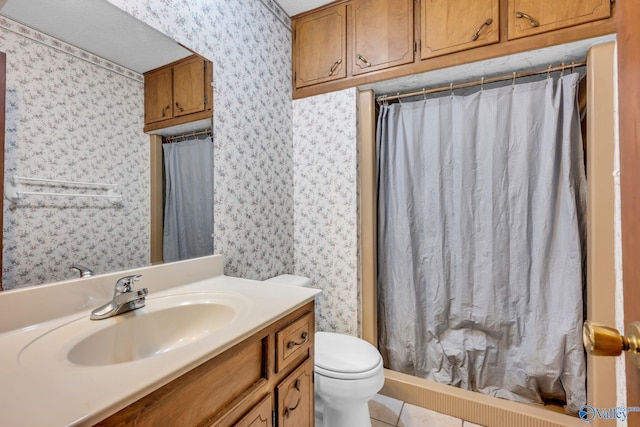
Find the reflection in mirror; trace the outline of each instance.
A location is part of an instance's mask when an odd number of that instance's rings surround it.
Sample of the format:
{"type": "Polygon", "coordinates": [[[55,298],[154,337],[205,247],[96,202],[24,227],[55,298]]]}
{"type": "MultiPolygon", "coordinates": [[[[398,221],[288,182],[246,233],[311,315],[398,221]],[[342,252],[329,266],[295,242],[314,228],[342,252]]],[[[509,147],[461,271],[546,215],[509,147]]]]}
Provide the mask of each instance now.
{"type": "Polygon", "coordinates": [[[71,267],[75,262],[87,266],[97,274],[149,265],[149,136],[144,134],[143,83],[142,73],[191,54],[188,50],[104,0],[8,0],[0,10],[0,50],[7,53],[5,160],[5,182],[9,184],[14,177],[39,178],[87,183],[114,184],[118,187],[97,188],[81,184],[39,183],[21,183],[19,189],[23,195],[12,202],[4,199],[3,256],[2,288],[9,289],[80,277],[71,267]],[[120,204],[109,197],[23,196],[27,192],[47,192],[123,196],[120,204]]]}

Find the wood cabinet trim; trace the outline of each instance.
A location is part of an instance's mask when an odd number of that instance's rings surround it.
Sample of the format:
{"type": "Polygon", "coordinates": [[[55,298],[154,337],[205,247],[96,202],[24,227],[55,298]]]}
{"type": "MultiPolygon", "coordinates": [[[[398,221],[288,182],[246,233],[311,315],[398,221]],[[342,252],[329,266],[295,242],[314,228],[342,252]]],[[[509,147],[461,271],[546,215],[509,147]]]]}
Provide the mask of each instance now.
{"type": "Polygon", "coordinates": [[[189,115],[166,120],[161,122],[157,122],[146,125],[143,129],[144,132],[148,132],[166,128],[173,126],[182,124],[194,121],[211,118],[213,117],[211,110],[206,110],[201,112],[200,112],[189,115]]]}

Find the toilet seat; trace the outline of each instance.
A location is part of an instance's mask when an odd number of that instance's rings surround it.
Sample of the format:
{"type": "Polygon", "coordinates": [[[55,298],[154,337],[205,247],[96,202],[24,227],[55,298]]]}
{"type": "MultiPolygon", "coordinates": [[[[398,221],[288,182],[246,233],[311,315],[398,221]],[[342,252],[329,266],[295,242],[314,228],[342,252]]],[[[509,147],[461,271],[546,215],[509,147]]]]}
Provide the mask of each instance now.
{"type": "Polygon", "coordinates": [[[374,368],[370,370],[362,372],[348,373],[324,369],[318,366],[313,367],[316,374],[329,378],[341,380],[354,380],[365,379],[376,376],[380,372],[384,369],[382,360],[380,360],[379,364],[374,368]]]}
{"type": "Polygon", "coordinates": [[[382,370],[382,357],[376,348],[364,340],[347,335],[327,332],[316,332],[315,337],[315,372],[328,378],[351,380],[367,378],[375,375],[382,370]]]}

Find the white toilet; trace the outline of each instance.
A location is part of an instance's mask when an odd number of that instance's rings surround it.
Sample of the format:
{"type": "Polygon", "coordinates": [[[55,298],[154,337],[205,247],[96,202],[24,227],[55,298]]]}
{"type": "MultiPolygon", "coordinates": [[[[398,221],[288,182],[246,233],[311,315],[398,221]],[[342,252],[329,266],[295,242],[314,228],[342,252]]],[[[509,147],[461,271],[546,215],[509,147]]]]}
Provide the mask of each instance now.
{"type": "MultiPolygon", "coordinates": [[[[384,375],[382,357],[376,348],[364,340],[348,335],[326,332],[315,332],[315,364],[314,369],[316,421],[316,427],[371,427],[368,405],[368,401],[381,389],[384,383],[384,375]]],[[[285,285],[309,287],[312,282],[309,278],[291,275],[282,275],[266,280],[285,285]]]]}

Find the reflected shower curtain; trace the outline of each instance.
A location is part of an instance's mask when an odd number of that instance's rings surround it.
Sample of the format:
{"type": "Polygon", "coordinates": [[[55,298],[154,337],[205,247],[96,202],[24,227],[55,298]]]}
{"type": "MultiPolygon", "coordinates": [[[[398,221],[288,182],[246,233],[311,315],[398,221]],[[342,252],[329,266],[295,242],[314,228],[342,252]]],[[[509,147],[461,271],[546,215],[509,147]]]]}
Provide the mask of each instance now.
{"type": "Polygon", "coordinates": [[[213,254],[213,143],[210,137],[203,138],[189,141],[163,144],[166,192],[165,196],[163,250],[164,262],[170,262],[213,254]]]}
{"type": "Polygon", "coordinates": [[[586,402],[585,379],[585,356],[581,340],[583,317],[583,275],[586,184],[576,95],[577,73],[560,78],[482,91],[468,96],[454,96],[382,106],[378,122],[378,255],[379,345],[387,366],[393,370],[506,399],[537,403],[551,398],[568,402],[564,410],[574,414],[586,402]]]}

